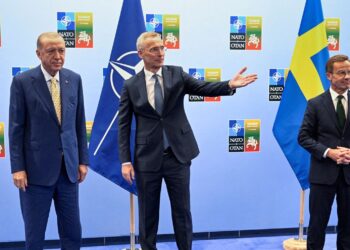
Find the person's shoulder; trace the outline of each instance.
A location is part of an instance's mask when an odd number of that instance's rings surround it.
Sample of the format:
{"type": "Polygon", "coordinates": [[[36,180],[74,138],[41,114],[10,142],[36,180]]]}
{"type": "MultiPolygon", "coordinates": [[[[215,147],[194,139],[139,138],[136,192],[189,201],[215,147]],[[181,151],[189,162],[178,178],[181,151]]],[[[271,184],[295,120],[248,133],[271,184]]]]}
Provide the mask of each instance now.
{"type": "Polygon", "coordinates": [[[324,98],[330,97],[330,92],[328,88],[327,90],[322,93],[318,95],[311,99],[317,100],[320,100],[324,98]]]}
{"type": "Polygon", "coordinates": [[[326,90],[326,91],[314,97],[309,99],[308,102],[308,103],[313,104],[318,104],[319,102],[323,102],[324,100],[324,98],[328,98],[330,97],[330,93],[329,90],[326,90]]]}
{"type": "Polygon", "coordinates": [[[80,78],[80,74],[79,74],[72,70],[66,68],[62,68],[60,71],[61,74],[66,75],[64,76],[75,77],[80,78]]]}
{"type": "Polygon", "coordinates": [[[173,72],[182,72],[183,70],[184,69],[180,66],[172,65],[164,65],[163,68],[163,70],[165,70],[173,72]]]}
{"type": "Polygon", "coordinates": [[[127,85],[133,84],[145,78],[145,75],[143,70],[140,71],[134,75],[127,79],[125,79],[124,84],[127,85]]]}

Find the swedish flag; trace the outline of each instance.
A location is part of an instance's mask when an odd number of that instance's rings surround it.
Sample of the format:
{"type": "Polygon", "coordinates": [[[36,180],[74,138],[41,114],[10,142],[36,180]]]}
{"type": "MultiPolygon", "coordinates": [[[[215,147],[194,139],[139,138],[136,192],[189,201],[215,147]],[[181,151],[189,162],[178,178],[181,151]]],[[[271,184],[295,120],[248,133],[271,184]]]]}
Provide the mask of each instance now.
{"type": "Polygon", "coordinates": [[[325,24],[322,11],[321,0],[306,0],[304,11],[289,71],[284,90],[275,120],[273,128],[273,133],[295,174],[303,190],[309,188],[308,178],[310,157],[309,153],[300,146],[297,141],[298,132],[300,127],[308,100],[320,94],[329,88],[329,83],[326,77],[325,66],[329,56],[325,24]]]}

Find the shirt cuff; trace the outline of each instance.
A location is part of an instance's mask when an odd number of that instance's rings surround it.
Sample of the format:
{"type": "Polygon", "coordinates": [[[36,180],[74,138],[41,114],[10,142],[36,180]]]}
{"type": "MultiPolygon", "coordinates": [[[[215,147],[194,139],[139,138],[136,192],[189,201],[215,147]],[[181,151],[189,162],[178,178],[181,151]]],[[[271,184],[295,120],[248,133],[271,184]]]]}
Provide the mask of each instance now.
{"type": "Polygon", "coordinates": [[[327,148],[324,153],[323,156],[323,158],[327,158],[327,154],[330,149],[331,148],[327,148]]]}

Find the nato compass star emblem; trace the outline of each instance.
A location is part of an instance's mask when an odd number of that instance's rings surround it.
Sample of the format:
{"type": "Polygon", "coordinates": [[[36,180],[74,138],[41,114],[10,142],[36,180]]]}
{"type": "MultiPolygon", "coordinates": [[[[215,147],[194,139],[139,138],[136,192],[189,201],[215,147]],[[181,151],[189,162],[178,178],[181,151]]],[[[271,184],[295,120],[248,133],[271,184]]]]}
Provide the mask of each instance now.
{"type": "Polygon", "coordinates": [[[131,64],[130,60],[131,61],[136,61],[133,57],[137,56],[138,58],[137,51],[130,51],[125,53],[118,57],[116,61],[110,61],[111,70],[110,73],[110,81],[111,87],[115,95],[119,98],[120,98],[120,94],[117,90],[116,86],[119,86],[118,90],[120,91],[121,89],[122,83],[126,80],[130,78],[137,73],[141,71],[144,65],[142,60],[139,60],[136,64],[136,65],[131,64]],[[119,83],[117,82],[119,77],[124,81],[119,83]]]}
{"type": "Polygon", "coordinates": [[[63,26],[68,27],[72,21],[70,17],[66,15],[62,17],[60,21],[62,25],[65,25],[63,26]]]}
{"type": "Polygon", "coordinates": [[[233,131],[236,136],[239,132],[240,132],[242,128],[240,124],[239,123],[235,123],[231,128],[233,131]]]}
{"type": "Polygon", "coordinates": [[[155,17],[151,19],[149,23],[153,28],[154,30],[159,26],[160,22],[158,19],[158,18],[155,17]]]}
{"type": "Polygon", "coordinates": [[[201,79],[202,76],[201,73],[196,71],[197,72],[195,72],[191,75],[196,79],[198,80],[201,79]]]}
{"type": "Polygon", "coordinates": [[[272,78],[274,81],[275,82],[277,83],[281,80],[282,76],[277,70],[273,75],[272,78]]]}
{"type": "Polygon", "coordinates": [[[239,31],[241,29],[243,25],[241,21],[242,20],[237,19],[233,25],[235,28],[235,29],[239,31]]]}
{"type": "MultiPolygon", "coordinates": [[[[111,67],[109,78],[110,87],[117,98],[120,99],[120,92],[122,88],[124,81],[130,78],[134,75],[142,70],[143,66],[143,61],[139,59],[137,51],[130,51],[125,53],[120,56],[114,61],[111,60],[109,63],[111,67]]],[[[94,152],[94,156],[97,154],[107,135],[112,127],[119,114],[119,110],[117,110],[109,125],[94,152]]]]}

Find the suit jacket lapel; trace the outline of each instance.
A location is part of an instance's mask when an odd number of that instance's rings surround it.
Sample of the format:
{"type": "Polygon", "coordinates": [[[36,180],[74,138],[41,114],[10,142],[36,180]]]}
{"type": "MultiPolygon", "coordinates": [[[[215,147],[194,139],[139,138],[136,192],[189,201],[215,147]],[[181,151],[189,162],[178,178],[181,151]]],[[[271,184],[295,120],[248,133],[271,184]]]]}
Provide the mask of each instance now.
{"type": "Polygon", "coordinates": [[[347,94],[347,98],[348,106],[347,116],[344,128],[344,131],[348,129],[349,125],[350,113],[350,93],[348,90],[347,94]]]}
{"type": "Polygon", "coordinates": [[[60,72],[60,84],[61,98],[61,102],[62,114],[61,123],[63,124],[67,116],[68,106],[70,104],[69,99],[69,93],[72,93],[70,81],[69,83],[69,77],[61,71],[60,72]]]}
{"type": "Polygon", "coordinates": [[[41,70],[40,66],[39,65],[36,69],[34,74],[32,78],[32,83],[33,89],[37,92],[40,99],[44,105],[48,110],[57,123],[59,123],[57,117],[56,113],[48,86],[44,76],[41,70]]]}
{"type": "Polygon", "coordinates": [[[141,99],[141,103],[145,105],[148,110],[153,113],[159,115],[156,110],[152,107],[148,100],[148,96],[147,92],[145,75],[144,70],[142,70],[137,74],[137,78],[135,86],[138,89],[140,98],[141,99]]]}
{"type": "Polygon", "coordinates": [[[169,102],[170,93],[172,78],[171,72],[165,67],[163,65],[162,72],[163,77],[164,93],[164,107],[163,114],[166,109],[168,105],[167,104],[168,100],[169,102]]]}
{"type": "Polygon", "coordinates": [[[333,124],[335,124],[336,127],[340,134],[341,133],[343,132],[340,127],[338,123],[338,120],[336,112],[331,95],[329,89],[325,94],[323,100],[324,100],[324,104],[333,124]]]}

